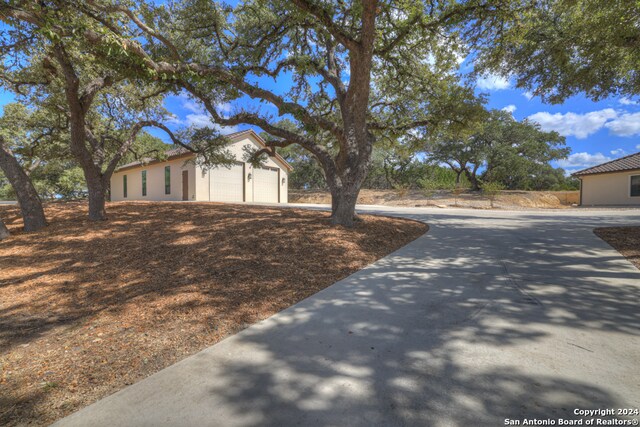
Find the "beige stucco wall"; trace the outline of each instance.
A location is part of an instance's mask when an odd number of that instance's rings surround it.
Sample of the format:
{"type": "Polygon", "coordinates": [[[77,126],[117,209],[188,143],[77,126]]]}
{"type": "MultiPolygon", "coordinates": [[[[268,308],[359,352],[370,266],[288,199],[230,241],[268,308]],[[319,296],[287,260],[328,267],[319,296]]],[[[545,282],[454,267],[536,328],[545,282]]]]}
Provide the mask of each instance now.
{"type": "Polygon", "coordinates": [[[189,200],[196,200],[196,182],[195,165],[191,162],[186,162],[185,158],[178,159],[149,165],[142,167],[138,167],[114,173],[111,179],[111,200],[116,201],[129,200],[178,201],[182,200],[182,171],[187,169],[189,177],[189,200]],[[165,166],[170,166],[171,170],[171,194],[165,194],[164,179],[164,170],[165,166]],[[142,197],[142,171],[147,170],[147,196],[142,197]],[[127,174],[128,197],[125,199],[123,195],[123,176],[127,174]]]}
{"type": "Polygon", "coordinates": [[[633,205],[640,206],[640,197],[630,197],[630,177],[633,175],[640,175],[640,171],[635,171],[631,172],[624,172],[582,176],[582,196],[581,205],[587,206],[606,205],[633,205]]]}
{"type": "MultiPolygon", "coordinates": [[[[210,197],[209,182],[209,171],[203,169],[199,166],[195,165],[193,161],[187,162],[188,156],[179,159],[148,165],[144,167],[137,167],[114,173],[111,179],[111,201],[136,200],[178,201],[182,200],[182,170],[187,170],[189,174],[189,200],[202,201],[209,201],[210,197]],[[171,194],[166,196],[164,186],[164,169],[168,164],[171,168],[171,194]],[[142,170],[147,170],[147,196],[142,196],[142,170]],[[127,175],[128,185],[128,198],[123,197],[123,175],[127,175]]],[[[280,203],[288,203],[288,171],[281,163],[269,157],[266,161],[266,166],[278,168],[280,172],[279,182],[280,190],[280,203]],[[286,178],[283,185],[282,178],[286,178]]],[[[238,161],[242,161],[244,157],[243,147],[247,145],[254,145],[257,149],[262,146],[250,135],[246,135],[231,143],[228,148],[238,161]]],[[[248,184],[245,187],[245,201],[253,201],[253,186],[248,184]]],[[[252,166],[246,162],[244,181],[248,182],[248,176],[252,171],[252,166]]]]}
{"type": "Polygon", "coordinates": [[[197,201],[209,201],[209,178],[207,173],[199,166],[195,164],[195,182],[196,192],[195,196],[197,201]]]}
{"type": "MultiPolygon", "coordinates": [[[[196,200],[201,201],[209,201],[209,172],[196,165],[196,200]]],[[[280,169],[279,187],[280,185],[280,203],[288,203],[288,171],[277,161],[268,156],[264,166],[274,167],[280,169]],[[285,184],[282,183],[282,178],[285,178],[285,184]]],[[[252,145],[256,148],[261,148],[260,144],[250,136],[246,136],[241,139],[231,143],[228,147],[229,151],[233,154],[238,161],[243,161],[245,153],[243,147],[252,145]]],[[[253,186],[248,183],[248,175],[254,170],[250,164],[245,163],[244,174],[245,184],[245,201],[253,201],[253,186]]]]}

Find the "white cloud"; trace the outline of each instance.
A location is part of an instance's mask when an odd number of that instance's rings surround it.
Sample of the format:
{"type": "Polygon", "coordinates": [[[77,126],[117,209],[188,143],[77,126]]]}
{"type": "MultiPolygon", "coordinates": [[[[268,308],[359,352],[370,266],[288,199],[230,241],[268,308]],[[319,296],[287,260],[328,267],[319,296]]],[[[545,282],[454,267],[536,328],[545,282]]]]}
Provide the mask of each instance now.
{"type": "Polygon", "coordinates": [[[213,124],[208,114],[197,114],[188,114],[183,121],[186,126],[198,128],[208,127],[207,126],[211,127],[213,124]]]}
{"type": "Polygon", "coordinates": [[[233,133],[239,132],[241,130],[236,126],[229,126],[221,127],[217,125],[214,125],[214,128],[217,128],[222,135],[229,135],[233,133]]]}
{"type": "Polygon", "coordinates": [[[190,97],[187,93],[183,91],[178,94],[176,98],[179,100],[181,108],[182,108],[193,113],[201,113],[205,111],[201,104],[190,97]]]}
{"type": "Polygon", "coordinates": [[[227,113],[231,112],[233,108],[231,104],[229,103],[218,104],[218,110],[223,112],[227,113]]]}
{"type": "Polygon", "coordinates": [[[567,168],[585,168],[593,166],[612,160],[613,159],[600,153],[591,154],[584,152],[571,154],[567,159],[559,160],[558,163],[560,167],[567,168]]]}
{"type": "Polygon", "coordinates": [[[531,100],[534,96],[532,92],[528,91],[527,91],[522,94],[526,99],[527,97],[527,100],[531,100]]]}
{"type": "MultiPolygon", "coordinates": [[[[238,130],[237,126],[223,127],[213,122],[211,118],[202,105],[191,98],[185,93],[180,93],[178,96],[181,102],[180,104],[182,108],[191,112],[182,119],[174,114],[170,121],[172,123],[178,125],[197,128],[210,127],[217,130],[223,134],[229,134],[237,131],[238,130]]],[[[217,106],[218,111],[222,113],[228,113],[232,111],[232,105],[229,103],[224,103],[217,106]]]]}
{"type": "Polygon", "coordinates": [[[622,111],[617,111],[611,108],[595,111],[583,114],[579,114],[571,112],[550,114],[549,112],[538,112],[528,117],[529,119],[540,123],[542,129],[547,131],[554,130],[565,136],[574,136],[579,139],[584,139],[604,128],[608,129],[610,134],[623,137],[640,135],[640,112],[634,113],[630,113],[622,111]]]}
{"type": "Polygon", "coordinates": [[[517,109],[517,107],[515,105],[511,104],[501,109],[504,111],[511,113],[515,112],[517,109]]]}
{"type": "Polygon", "coordinates": [[[477,87],[482,90],[502,90],[510,88],[511,86],[509,79],[503,77],[498,75],[492,74],[488,74],[481,77],[477,80],[477,87]]]}
{"type": "Polygon", "coordinates": [[[613,120],[605,124],[605,127],[609,129],[610,133],[619,136],[630,136],[640,134],[640,113],[626,113],[619,116],[613,120]]]}
{"type": "Polygon", "coordinates": [[[610,150],[610,154],[617,157],[621,157],[625,155],[626,155],[626,151],[623,149],[619,148],[611,151],[610,150]]]}
{"type": "Polygon", "coordinates": [[[636,149],[640,150],[640,145],[639,143],[636,147],[636,149]]]}
{"type": "Polygon", "coordinates": [[[176,115],[172,113],[170,113],[170,116],[164,121],[167,123],[173,124],[176,125],[180,125],[182,124],[182,120],[176,115]]]}
{"type": "Polygon", "coordinates": [[[208,114],[188,114],[185,118],[181,123],[189,127],[200,128],[209,127],[218,130],[221,134],[225,135],[239,131],[237,126],[221,126],[213,122],[208,114]]]}
{"type": "Polygon", "coordinates": [[[548,131],[554,130],[564,136],[574,136],[579,139],[583,139],[596,132],[602,128],[608,120],[616,118],[618,113],[613,109],[609,108],[607,109],[591,112],[584,114],[577,114],[572,112],[552,114],[548,112],[542,112],[536,113],[528,117],[530,120],[538,122],[541,126],[543,130],[548,131]]]}
{"type": "Polygon", "coordinates": [[[619,102],[620,104],[625,105],[638,105],[639,103],[640,102],[636,101],[624,97],[619,100],[619,102]]]}
{"type": "Polygon", "coordinates": [[[202,106],[194,101],[190,100],[187,99],[182,102],[181,106],[185,109],[194,113],[199,113],[203,111],[203,110],[202,106]]]}

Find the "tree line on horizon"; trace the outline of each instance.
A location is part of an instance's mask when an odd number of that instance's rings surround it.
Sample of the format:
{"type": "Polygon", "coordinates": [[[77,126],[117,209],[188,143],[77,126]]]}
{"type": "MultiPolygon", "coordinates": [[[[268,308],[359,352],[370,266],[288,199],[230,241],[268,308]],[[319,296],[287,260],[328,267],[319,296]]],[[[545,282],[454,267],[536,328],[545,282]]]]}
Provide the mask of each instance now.
{"type": "MultiPolygon", "coordinates": [[[[397,144],[374,148],[370,169],[362,187],[370,189],[419,189],[427,179],[436,188],[447,190],[459,185],[467,189],[478,191],[484,182],[494,182],[509,190],[555,191],[579,189],[579,180],[567,176],[562,168],[553,168],[548,162],[568,156],[568,149],[562,145],[564,139],[553,132],[543,132],[533,123],[515,121],[507,111],[491,111],[492,119],[476,134],[468,136],[466,141],[444,140],[424,145],[424,151],[406,151],[397,144]]],[[[0,129],[11,129],[11,134],[5,137],[12,141],[11,148],[21,162],[41,200],[76,200],[86,198],[86,185],[81,169],[65,147],[64,141],[49,142],[40,149],[33,142],[38,131],[34,126],[39,116],[20,103],[11,103],[4,106],[4,113],[0,118],[0,129]]],[[[302,150],[287,146],[279,152],[294,168],[289,177],[290,189],[327,190],[327,185],[322,170],[316,161],[302,150]]],[[[139,159],[161,159],[163,154],[171,146],[146,132],[141,132],[118,164],[126,164],[139,159]]],[[[0,170],[0,200],[16,200],[16,193],[0,170]]]]}
{"type": "MultiPolygon", "coordinates": [[[[564,169],[550,165],[551,161],[566,158],[570,153],[564,138],[555,132],[543,132],[537,123],[526,120],[519,122],[507,111],[493,110],[487,113],[487,120],[468,130],[465,135],[458,138],[442,135],[424,142],[420,150],[408,150],[397,143],[374,148],[370,169],[362,187],[369,189],[419,189],[425,186],[443,190],[451,190],[457,186],[473,191],[480,191],[486,182],[494,183],[507,190],[552,191],[579,190],[579,180],[567,175],[564,169]]],[[[327,190],[321,167],[302,150],[292,147],[279,152],[294,168],[289,177],[290,187],[294,189],[327,190]]]]}

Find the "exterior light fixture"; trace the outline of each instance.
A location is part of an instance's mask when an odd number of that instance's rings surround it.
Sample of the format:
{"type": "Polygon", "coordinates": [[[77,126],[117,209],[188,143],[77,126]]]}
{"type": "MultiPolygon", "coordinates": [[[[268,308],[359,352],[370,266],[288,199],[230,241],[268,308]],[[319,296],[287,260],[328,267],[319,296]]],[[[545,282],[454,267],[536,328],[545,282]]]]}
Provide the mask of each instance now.
{"type": "Polygon", "coordinates": [[[251,181],[252,177],[252,175],[250,172],[247,176],[247,181],[251,181]]]}
{"type": "Polygon", "coordinates": [[[282,185],[284,185],[286,181],[287,180],[283,177],[281,181],[282,183],[282,185]]]}

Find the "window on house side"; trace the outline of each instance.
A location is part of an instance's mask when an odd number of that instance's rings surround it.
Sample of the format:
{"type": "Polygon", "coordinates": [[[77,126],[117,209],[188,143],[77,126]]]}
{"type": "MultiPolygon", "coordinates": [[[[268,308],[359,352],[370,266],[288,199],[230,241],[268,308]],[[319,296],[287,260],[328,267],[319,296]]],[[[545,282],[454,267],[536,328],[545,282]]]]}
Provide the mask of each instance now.
{"type": "Polygon", "coordinates": [[[128,194],[127,189],[127,175],[124,175],[123,178],[123,197],[126,198],[127,198],[128,194]]]}
{"type": "Polygon", "coordinates": [[[147,171],[142,171],[142,196],[146,196],[147,194],[147,171]]]}
{"type": "Polygon", "coordinates": [[[170,170],[170,166],[166,166],[164,170],[165,172],[165,194],[169,195],[171,192],[171,185],[170,170]]]}
{"type": "Polygon", "coordinates": [[[630,196],[633,197],[640,197],[640,175],[635,175],[630,177],[630,196]]]}

